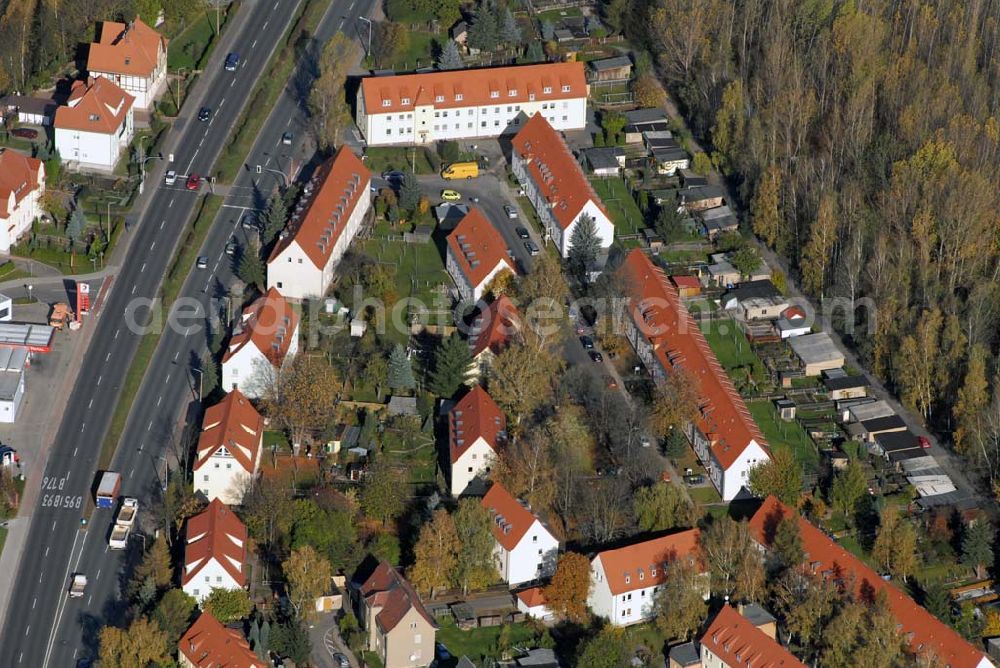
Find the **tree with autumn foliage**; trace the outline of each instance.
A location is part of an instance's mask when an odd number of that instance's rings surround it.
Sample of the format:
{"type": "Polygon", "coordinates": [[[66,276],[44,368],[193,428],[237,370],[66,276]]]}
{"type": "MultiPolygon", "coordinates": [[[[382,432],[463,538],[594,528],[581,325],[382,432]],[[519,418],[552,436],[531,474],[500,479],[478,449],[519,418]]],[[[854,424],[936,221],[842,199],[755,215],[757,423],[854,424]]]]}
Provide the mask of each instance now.
{"type": "Polygon", "coordinates": [[[906,581],[918,566],[917,539],[916,531],[911,522],[901,518],[898,509],[894,506],[888,506],[882,511],[872,550],[872,557],[879,566],[882,572],[887,572],[906,581]]]}
{"type": "Polygon", "coordinates": [[[695,379],[681,369],[677,368],[667,375],[665,381],[657,387],[649,414],[649,426],[655,435],[665,439],[673,430],[685,430],[687,425],[698,418],[700,397],[695,379]]]}
{"type": "Polygon", "coordinates": [[[460,546],[454,520],[446,510],[438,508],[430,521],[422,526],[418,540],[414,548],[414,563],[409,572],[409,579],[417,591],[434,599],[438,592],[448,586],[456,565],[456,559],[460,546]]]}
{"type": "Polygon", "coordinates": [[[493,555],[495,542],[490,527],[490,516],[479,500],[466,498],[459,501],[458,507],[453,517],[459,546],[456,556],[455,568],[452,572],[452,581],[455,586],[461,588],[464,596],[471,590],[483,589],[494,583],[499,577],[493,555]]]}
{"type": "Polygon", "coordinates": [[[274,423],[288,431],[293,444],[301,444],[308,435],[325,426],[335,408],[340,385],[334,371],[323,357],[317,355],[299,354],[287,361],[276,373],[273,380],[265,389],[263,400],[264,410],[274,423]]]}
{"type": "Polygon", "coordinates": [[[836,198],[832,195],[828,195],[821,199],[817,216],[811,227],[809,240],[804,250],[801,268],[804,288],[811,294],[821,296],[827,283],[829,266],[833,258],[833,251],[838,235],[839,214],[836,208],[836,198]]]}
{"type": "Polygon", "coordinates": [[[707,614],[706,591],[706,584],[697,561],[692,557],[677,557],[667,564],[664,581],[655,595],[654,604],[656,612],[655,623],[658,630],[668,639],[687,640],[703,623],[707,614]]]}
{"type": "Polygon", "coordinates": [[[282,570],[287,581],[289,598],[299,615],[307,619],[316,607],[312,604],[318,597],[327,594],[331,586],[332,570],[329,561],[310,546],[306,545],[293,551],[282,564],[282,570]]]}
{"type": "Polygon", "coordinates": [[[761,553],[746,521],[738,522],[727,516],[715,520],[707,529],[701,532],[699,539],[700,553],[710,570],[712,591],[720,596],[727,596],[732,599],[753,601],[758,600],[765,584],[765,575],[761,553]]]}
{"type": "Polygon", "coordinates": [[[496,356],[490,368],[489,377],[489,391],[491,396],[507,415],[509,428],[515,432],[519,430],[522,421],[533,414],[550,397],[552,383],[560,364],[559,359],[551,354],[545,345],[535,345],[525,342],[511,344],[496,356]]]}
{"type": "Polygon", "coordinates": [[[557,492],[557,473],[548,438],[542,430],[536,430],[516,439],[501,450],[491,472],[491,477],[506,488],[512,495],[525,501],[538,510],[551,508],[557,492]]]}
{"type": "Polygon", "coordinates": [[[765,172],[760,181],[751,203],[750,213],[752,228],[755,234],[763,239],[769,246],[781,249],[784,244],[784,237],[780,206],[780,174],[776,166],[771,166],[765,172]]]}
{"type": "Polygon", "coordinates": [[[550,582],[543,590],[546,608],[570,622],[583,624],[588,618],[587,602],[589,594],[591,574],[590,569],[590,561],[584,554],[568,551],[559,556],[555,572],[550,582]]]}
{"type": "Polygon", "coordinates": [[[172,648],[168,648],[166,633],[145,617],[140,617],[131,623],[127,629],[110,626],[105,626],[100,629],[99,639],[100,651],[100,664],[102,668],[134,668],[148,665],[152,663],[159,664],[168,660],[172,648]]]}
{"type": "Polygon", "coordinates": [[[770,458],[752,468],[749,477],[749,487],[754,494],[762,498],[773,495],[785,504],[791,506],[795,506],[802,491],[802,468],[795,458],[793,453],[786,448],[772,450],[770,458]]]}

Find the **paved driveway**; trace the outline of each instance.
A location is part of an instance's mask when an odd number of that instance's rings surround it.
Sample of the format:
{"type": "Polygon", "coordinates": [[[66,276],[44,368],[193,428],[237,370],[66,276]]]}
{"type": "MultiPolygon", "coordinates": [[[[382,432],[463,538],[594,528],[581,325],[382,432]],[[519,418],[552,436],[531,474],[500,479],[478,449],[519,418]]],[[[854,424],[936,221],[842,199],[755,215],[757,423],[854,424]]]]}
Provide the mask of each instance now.
{"type": "Polygon", "coordinates": [[[335,654],[339,653],[346,656],[352,668],[360,668],[360,664],[356,658],[343,641],[340,635],[337,617],[334,613],[323,613],[317,617],[309,627],[309,631],[313,649],[311,658],[315,665],[321,668],[339,668],[339,664],[333,658],[335,654]]]}

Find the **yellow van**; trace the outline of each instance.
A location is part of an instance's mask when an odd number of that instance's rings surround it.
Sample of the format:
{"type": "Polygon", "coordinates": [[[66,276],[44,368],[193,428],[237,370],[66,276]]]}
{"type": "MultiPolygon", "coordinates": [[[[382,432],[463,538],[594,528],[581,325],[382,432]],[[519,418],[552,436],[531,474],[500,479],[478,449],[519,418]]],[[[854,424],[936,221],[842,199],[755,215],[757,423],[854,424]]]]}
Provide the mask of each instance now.
{"type": "Polygon", "coordinates": [[[479,176],[479,166],[477,162],[472,161],[460,162],[453,163],[440,172],[443,179],[471,179],[479,176]]]}

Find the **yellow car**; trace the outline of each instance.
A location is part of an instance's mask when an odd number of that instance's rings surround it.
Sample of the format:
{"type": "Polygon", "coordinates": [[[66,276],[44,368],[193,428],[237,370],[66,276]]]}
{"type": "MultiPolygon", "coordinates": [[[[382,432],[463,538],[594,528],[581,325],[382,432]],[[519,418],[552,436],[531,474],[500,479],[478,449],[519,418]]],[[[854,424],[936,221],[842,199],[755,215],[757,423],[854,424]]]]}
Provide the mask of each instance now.
{"type": "Polygon", "coordinates": [[[457,201],[461,199],[461,194],[454,190],[446,189],[441,191],[441,199],[448,201],[457,201]]]}

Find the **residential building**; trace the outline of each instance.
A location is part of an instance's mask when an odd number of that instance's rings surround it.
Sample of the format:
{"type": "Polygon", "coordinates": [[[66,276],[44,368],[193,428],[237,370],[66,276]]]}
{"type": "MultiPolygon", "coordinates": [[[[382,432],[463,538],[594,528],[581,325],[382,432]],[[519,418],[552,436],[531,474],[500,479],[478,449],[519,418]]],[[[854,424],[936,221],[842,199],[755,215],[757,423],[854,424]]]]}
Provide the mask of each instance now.
{"type": "Polygon", "coordinates": [[[183,635],[178,644],[178,658],[181,668],[265,668],[269,665],[258,658],[240,631],[223,625],[208,612],[202,612],[198,618],[183,635]]]}
{"type": "Polygon", "coordinates": [[[133,116],[134,98],[106,77],[93,78],[74,82],[66,105],[56,108],[53,125],[55,146],[63,162],[71,167],[106,172],[113,170],[121,155],[132,141],[134,129],[133,116]]]}
{"type": "Polygon", "coordinates": [[[286,229],[281,232],[267,263],[267,287],[278,289],[286,299],[315,299],[324,296],[333,281],[335,269],[362,226],[371,208],[371,173],[347,145],[341,147],[335,156],[322,164],[304,187],[301,198],[291,215],[286,229]]]}
{"type": "Polygon", "coordinates": [[[213,589],[241,589],[247,587],[247,529],[237,516],[217,498],[212,500],[204,511],[187,520],[183,570],[181,578],[182,589],[200,603],[209,596],[213,589]]]}
{"type": "Polygon", "coordinates": [[[495,460],[500,444],[505,438],[506,423],[503,413],[491,397],[480,385],[476,384],[449,412],[449,459],[451,464],[450,487],[451,494],[456,497],[466,493],[469,487],[477,477],[486,478],[495,460]]]}
{"type": "Polygon", "coordinates": [[[510,341],[520,335],[521,317],[516,307],[506,295],[500,295],[484,310],[475,319],[469,338],[472,363],[470,373],[470,380],[475,383],[488,372],[496,355],[506,348],[510,341]]]}
{"type": "Polygon", "coordinates": [[[527,121],[512,141],[511,168],[534,207],[548,237],[554,242],[562,257],[568,257],[573,232],[581,217],[590,216],[594,221],[601,248],[610,248],[614,239],[614,226],[606,209],[563,139],[543,115],[537,114],[527,121]]]}
{"type": "Polygon", "coordinates": [[[719,611],[701,638],[701,665],[705,668],[744,668],[748,666],[756,666],[772,668],[806,668],[806,664],[802,663],[774,638],[756,626],[733,607],[726,604],[719,611]]]}
{"type": "Polygon", "coordinates": [[[781,339],[787,339],[792,337],[808,335],[812,330],[812,320],[808,318],[805,310],[798,306],[794,305],[786,308],[775,322],[775,328],[781,339]]]}
{"type": "Polygon", "coordinates": [[[690,169],[690,157],[687,151],[682,148],[669,130],[648,130],[642,133],[643,142],[656,168],[657,173],[668,176],[674,176],[680,169],[690,169]]]}
{"type": "Polygon", "coordinates": [[[400,144],[425,144],[441,140],[495,137],[518,130],[528,118],[540,113],[559,130],[581,129],[586,126],[588,87],[582,62],[565,62],[491,68],[455,70],[363,78],[359,89],[356,107],[356,122],[369,146],[400,144]]]}
{"type": "Polygon", "coordinates": [[[735,311],[737,316],[745,321],[762,320],[776,320],[789,306],[788,301],[777,289],[769,279],[743,282],[736,287],[726,292],[722,299],[723,306],[727,310],[735,311]]]}
{"type": "Polygon", "coordinates": [[[525,503],[515,498],[500,484],[495,482],[482,500],[482,505],[490,515],[490,527],[495,541],[494,556],[502,580],[512,587],[550,576],[554,573],[559,549],[559,541],[554,537],[549,529],[525,503]]]}
{"type": "Polygon", "coordinates": [[[377,654],[384,668],[410,668],[429,665],[435,659],[435,635],[437,626],[411,586],[393,567],[382,561],[367,579],[357,587],[358,595],[358,619],[365,633],[368,650],[377,654]]]}
{"type": "Polygon", "coordinates": [[[704,580],[704,596],[707,600],[709,593],[708,574],[699,554],[699,529],[690,529],[635,543],[624,547],[598,552],[591,560],[591,584],[587,603],[593,613],[606,619],[615,626],[625,626],[650,620],[655,616],[655,596],[666,579],[667,568],[676,559],[690,559],[695,563],[704,580]]]}
{"type": "Polygon", "coordinates": [[[460,299],[467,302],[479,301],[492,280],[499,274],[505,271],[513,273],[515,271],[512,260],[507,252],[507,245],[500,234],[478,207],[472,207],[447,237],[446,268],[455,283],[460,299]]]}
{"type": "Polygon", "coordinates": [[[274,288],[270,288],[265,295],[261,296],[245,309],[235,327],[222,358],[222,388],[227,391],[239,388],[246,397],[260,398],[276,372],[287,359],[295,355],[298,349],[299,318],[289,302],[274,288]]]}
{"type": "Polygon", "coordinates": [[[731,501],[747,485],[751,468],[770,459],[767,443],[740,396],[675,289],[663,274],[640,249],[629,252],[621,271],[631,296],[623,322],[626,336],[656,382],[663,382],[669,373],[682,372],[695,385],[700,399],[698,419],[684,430],[700,460],[705,466],[710,479],[724,500],[731,501]]]}
{"type": "Polygon", "coordinates": [[[0,149],[0,253],[9,254],[10,250],[25,233],[30,231],[32,223],[42,215],[41,199],[46,187],[46,176],[44,164],[39,160],[31,158],[10,149],[0,149]]]}
{"type": "Polygon", "coordinates": [[[128,24],[109,21],[102,22],[97,35],[97,41],[89,45],[86,69],[91,77],[106,77],[135,99],[135,107],[144,110],[152,109],[156,99],[165,89],[167,84],[167,48],[168,40],[137,17],[128,24]]]}
{"type": "Polygon", "coordinates": [[[193,467],[193,480],[195,489],[210,500],[217,498],[227,505],[240,505],[249,484],[258,475],[261,459],[264,425],[264,420],[245,396],[237,389],[233,389],[219,402],[205,411],[197,447],[197,455],[193,467]]]}
{"type": "Polygon", "coordinates": [[[546,620],[552,618],[553,614],[547,605],[542,586],[535,586],[516,593],[516,601],[517,609],[529,617],[541,620],[546,620]]]}
{"type": "Polygon", "coordinates": [[[955,668],[986,668],[994,666],[982,650],[968,642],[949,626],[938,619],[844,548],[798,514],[773,497],[768,497],[750,520],[750,528],[757,542],[765,549],[770,547],[774,539],[774,528],[786,517],[797,517],[805,559],[802,565],[811,573],[832,581],[838,586],[847,589],[848,593],[863,600],[871,600],[884,593],[890,613],[894,617],[899,634],[915,657],[921,657],[928,663],[955,668]]]}

